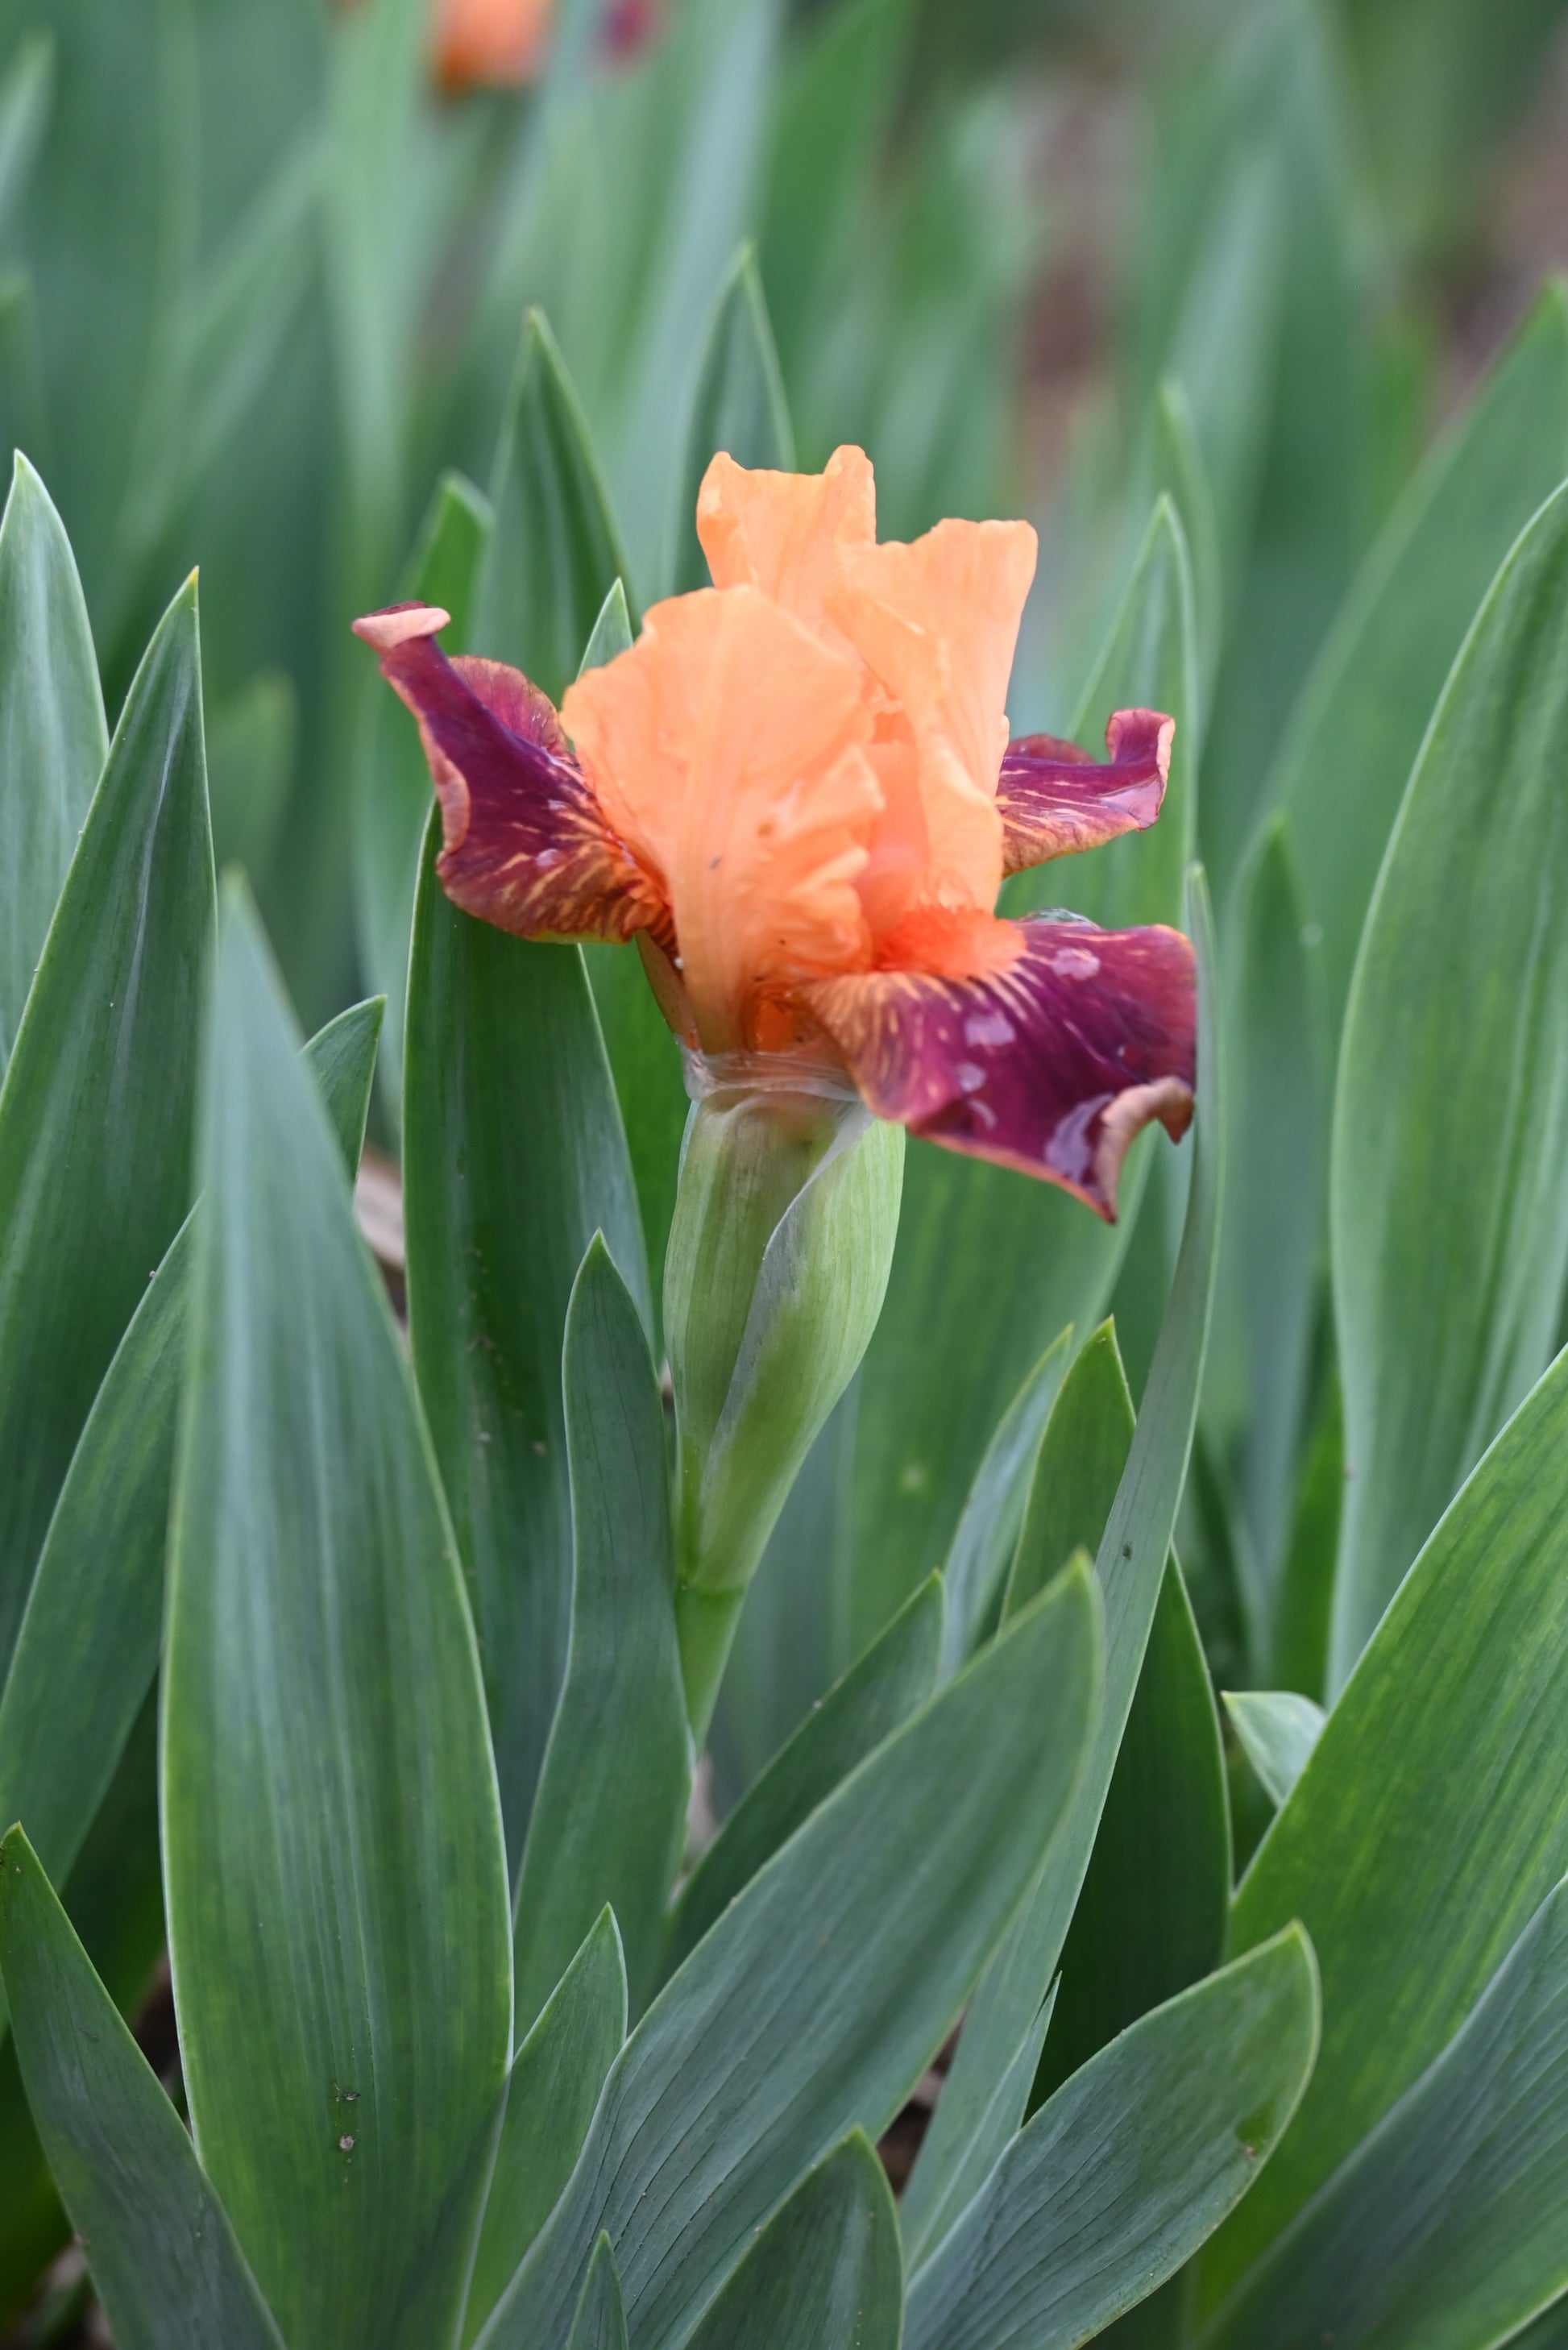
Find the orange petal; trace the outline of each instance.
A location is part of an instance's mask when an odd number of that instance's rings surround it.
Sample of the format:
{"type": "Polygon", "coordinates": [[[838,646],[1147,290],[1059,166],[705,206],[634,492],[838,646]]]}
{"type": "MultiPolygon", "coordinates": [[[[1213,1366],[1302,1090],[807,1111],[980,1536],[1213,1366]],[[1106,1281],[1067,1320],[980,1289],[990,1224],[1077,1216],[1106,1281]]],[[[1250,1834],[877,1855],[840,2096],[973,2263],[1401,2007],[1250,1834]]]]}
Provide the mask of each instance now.
{"type": "Polygon", "coordinates": [[[939,902],[990,909],[1002,875],[1002,827],[995,798],[1001,760],[1007,742],[1005,699],[1019,624],[1035,564],[1036,536],[1029,524],[949,520],[912,543],[841,546],[837,578],[826,591],[825,608],[906,715],[913,731],[929,847],[925,898],[939,902]]]}
{"type": "Polygon", "coordinates": [[[741,467],[724,452],[713,457],[700,489],[695,523],[716,588],[755,586],[815,631],[825,629],[824,596],[844,549],[876,544],[875,484],[871,465],[861,449],[847,444],[836,450],[821,474],[799,474],[741,467]]]}
{"type": "Polygon", "coordinates": [[[856,667],[752,586],[681,596],[651,608],[638,644],[568,688],[562,714],[610,825],[669,887],[683,981],[705,1051],[750,1046],[760,990],[870,963],[870,937],[856,887],[881,797],[863,745],[869,728],[856,667]]]}

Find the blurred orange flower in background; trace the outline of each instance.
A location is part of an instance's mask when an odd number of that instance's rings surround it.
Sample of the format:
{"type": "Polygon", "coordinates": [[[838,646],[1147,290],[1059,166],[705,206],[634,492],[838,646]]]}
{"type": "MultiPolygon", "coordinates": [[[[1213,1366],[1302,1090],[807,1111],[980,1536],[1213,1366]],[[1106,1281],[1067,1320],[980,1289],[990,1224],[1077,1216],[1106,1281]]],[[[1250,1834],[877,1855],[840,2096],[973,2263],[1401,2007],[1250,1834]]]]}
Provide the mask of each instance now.
{"type": "Polygon", "coordinates": [[[554,14],[553,0],[436,0],[434,51],[437,75],[447,88],[524,83],[537,78],[547,52],[554,14]]]}
{"type": "MultiPolygon", "coordinates": [[[[435,0],[434,62],[439,79],[447,89],[522,85],[539,78],[546,60],[554,20],[554,0],[435,0]]],[[[607,55],[619,60],[634,56],[658,32],[661,13],[657,0],[609,0],[603,12],[601,43],[607,55]]]]}

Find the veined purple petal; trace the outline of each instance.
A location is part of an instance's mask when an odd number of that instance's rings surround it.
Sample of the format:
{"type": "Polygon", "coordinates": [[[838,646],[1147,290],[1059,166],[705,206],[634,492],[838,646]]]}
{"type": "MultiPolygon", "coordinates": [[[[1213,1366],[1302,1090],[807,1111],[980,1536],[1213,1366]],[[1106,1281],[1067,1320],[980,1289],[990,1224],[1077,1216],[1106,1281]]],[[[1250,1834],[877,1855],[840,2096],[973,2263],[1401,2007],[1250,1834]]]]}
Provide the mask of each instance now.
{"type": "Polygon", "coordinates": [[[670,912],[662,889],[613,832],[546,697],[516,669],[472,656],[449,659],[434,639],[449,616],[435,607],[398,606],[354,622],[356,631],[378,651],[383,674],[416,717],[441,811],[444,844],[436,869],[447,894],[466,911],[514,933],[626,940],[645,930],[667,936],[670,912]]]}
{"type": "Polygon", "coordinates": [[[1175,930],[1158,926],[1114,932],[1073,920],[1033,919],[1015,925],[1020,947],[1009,967],[975,979],[941,978],[915,971],[890,971],[811,983],[798,993],[829,1034],[873,1110],[920,1137],[1059,1183],[1113,1222],[1120,1169],[1133,1137],[1155,1118],[1178,1139],[1189,1123],[1195,1072],[1195,964],[1191,943],[1175,930]]]}
{"type": "Polygon", "coordinates": [[[996,798],[1002,817],[1004,868],[1009,873],[1092,847],[1129,830],[1147,828],[1160,813],[1168,771],[1175,721],[1157,712],[1137,709],[1113,712],[1106,728],[1107,762],[1096,762],[1075,744],[1043,733],[1011,741],[1002,759],[996,798]]]}

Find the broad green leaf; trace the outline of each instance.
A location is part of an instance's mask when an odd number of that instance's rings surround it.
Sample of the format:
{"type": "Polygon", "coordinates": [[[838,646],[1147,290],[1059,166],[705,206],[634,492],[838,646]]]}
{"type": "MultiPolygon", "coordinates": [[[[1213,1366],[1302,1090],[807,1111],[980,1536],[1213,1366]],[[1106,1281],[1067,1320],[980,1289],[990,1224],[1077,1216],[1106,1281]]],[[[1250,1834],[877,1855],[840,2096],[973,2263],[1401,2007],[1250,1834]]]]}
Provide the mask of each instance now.
{"type": "Polygon", "coordinates": [[[625,1140],[579,950],[516,940],[459,911],[442,894],[433,870],[441,827],[432,815],[427,834],[410,969],[405,1070],[404,1179],[410,1330],[416,1373],[464,1565],[479,1638],[512,1866],[515,1869],[566,1659],[572,1593],[571,1513],[560,1356],[573,1280],[596,1231],[603,1231],[617,1267],[649,1320],[641,1239],[625,1140]]]}
{"type": "Polygon", "coordinates": [[[1284,1803],[1310,1756],[1325,1720],[1324,1710],[1312,1700],[1291,1690],[1222,1692],[1228,1716],[1251,1764],[1274,1805],[1284,1803]]]}
{"type": "MultiPolygon", "coordinates": [[[[979,1642],[1010,1575],[1043,1437],[1070,1363],[1073,1332],[1069,1326],[1046,1350],[1003,1415],[981,1463],[950,1544],[942,1575],[946,1601],[943,1662],[947,1671],[956,1670],[979,1642]]],[[[1048,1577],[1041,1576],[1033,1588],[1043,1588],[1048,1577]]],[[[1075,1547],[1070,1544],[1058,1566],[1075,1547]]]]}
{"type": "MultiPolygon", "coordinates": [[[[1015,2066],[1059,1963],[1096,1838],[1162,1587],[1193,1437],[1211,1299],[1223,1166],[1224,1097],[1217,1014],[1212,926],[1200,868],[1189,878],[1188,919],[1198,955],[1198,1081],[1194,1159],[1183,1235],[1167,1309],[1132,1442],[1097,1547],[1095,1579],[1105,1607],[1107,1634],[1106,1698],[1073,1800],[1015,1922],[987,1968],[970,2008],[945,2092],[970,2114],[986,2108],[996,2085],[1015,2066]]],[[[945,2199],[945,2178],[960,2153],[932,2135],[921,2162],[934,2173],[921,2189],[933,2205],[945,2199]]],[[[1044,1509],[1049,1430],[1035,1478],[1044,1509]]],[[[1020,1552],[1030,1538],[1027,1514],[1020,1552]]]]}
{"type": "Polygon", "coordinates": [[[235,890],[226,905],[206,1047],[192,1320],[171,1545],[162,1690],[162,1810],[170,1944],[194,2142],[292,2350],[431,2342],[455,2329],[510,2051],[511,1961],[504,1846],[474,1639],[434,1463],[381,1282],[356,1232],[344,1168],[246,900],[235,890]]]}
{"type": "Polygon", "coordinates": [[[1204,1409],[1205,1425],[1237,1462],[1238,1494],[1262,1586],[1261,1610],[1272,1627],[1291,1490],[1302,1439],[1318,1290],[1324,1179],[1324,1116],[1325,1097],[1293,841],[1282,818],[1264,831],[1241,880],[1237,956],[1227,993],[1228,1059],[1232,1077],[1227,1149],[1231,1178],[1204,1409]]]}
{"type": "Polygon", "coordinates": [[[1167,1564],[1141,1670],[1091,1856],[1061,1958],[1061,1986],[1031,2105],[1036,2105],[1126,2027],[1218,1966],[1225,1948],[1231,1879],[1231,1825],[1223,1751],[1207,1662],[1175,1555],[1167,1564]]]}
{"type": "Polygon", "coordinates": [[[82,592],[63,525],[37,474],[19,452],[0,530],[0,1080],[4,1075],[56,905],[106,756],[108,736],[92,638],[82,592]]]}
{"type": "Polygon", "coordinates": [[[625,1965],[614,1915],[602,1912],[518,2050],[510,2073],[506,2112],[489,2190],[468,2302],[463,2340],[471,2343],[496,2303],[565,2188],[588,2129],[607,2072],[627,2034],[628,1992],[625,1965]]]}
{"type": "Polygon", "coordinates": [[[181,591],[154,637],[131,688],[56,912],[0,1097],[0,1658],[8,1662],[43,1540],[71,1455],[117,1344],[189,1205],[198,997],[213,917],[213,879],[202,731],[194,580],[181,591]]]}
{"type": "Polygon", "coordinates": [[[1568,718],[1568,492],[1558,492],[1522,534],[1485,600],[1445,690],[1406,794],[1367,922],[1347,1011],[1334,1112],[1330,1202],[1334,1284],[1347,1472],[1330,1657],[1331,1688],[1341,1685],[1399,1581],[1455,1490],[1552,1356],[1568,1255],[1568,1193],[1560,1179],[1568,1139],[1568,927],[1560,917],[1568,881],[1568,793],[1561,751],[1568,718]]]}
{"type": "Polygon", "coordinates": [[[282,2340],[256,2288],[222,2204],[203,2173],[185,2128],[102,1985],[21,1828],[13,1828],[0,1846],[0,1958],[27,2092],[57,2182],[88,2253],[95,2285],[121,2350],[205,2350],[215,2342],[231,2350],[282,2350],[282,2340]]]}
{"type": "MultiPolygon", "coordinates": [[[[1038,2102],[1127,2024],[1210,1970],[1223,1950],[1231,1883],[1229,1818],[1219,1727],[1204,1656],[1179,1566],[1168,1560],[1087,1870],[1062,1951],[1063,1983],[1032,2105],[1038,2102]]],[[[1096,1333],[1073,1367],[1047,1428],[1006,1599],[1008,1613],[1034,1596],[1077,1550],[1097,1551],[1126,1468],[1136,1422],[1111,1325],[1096,1333]]]]}
{"type": "Polygon", "coordinates": [[[869,2141],[858,2131],[808,2174],[762,2231],[691,2335],[691,2350],[898,2350],[902,2334],[903,2292],[898,2216],[885,2173],[869,2141]]]}
{"type": "Polygon", "coordinates": [[[620,1930],[634,2013],[646,2002],[658,1970],[666,1902],[680,1856],[691,1773],[674,1604],[674,1555],[663,1404],[642,1320],[600,1237],[596,1235],[579,1270],[566,1314],[563,1373],[574,1550],[570,1639],[562,1691],[539,1776],[516,1889],[514,1953],[517,2023],[532,2023],[597,1913],[608,1903],[620,1930]]]}
{"type": "Polygon", "coordinates": [[[261,671],[210,717],[206,734],[215,862],[220,872],[232,863],[241,864],[255,885],[270,872],[295,775],[299,726],[298,700],[291,677],[280,669],[261,671]]]}
{"type": "Polygon", "coordinates": [[[1314,2350],[1325,2341],[1343,2350],[1469,2350],[1514,2338],[1515,2329],[1568,2288],[1568,2251],[1561,2227],[1568,2166],[1568,1887],[1559,1887],[1543,1903],[1454,2038],[1241,2283],[1201,2335],[1206,2350],[1314,2350]]]}
{"type": "Polygon", "coordinates": [[[1568,1695],[1568,1357],[1561,1358],[1513,1418],[1445,1514],[1374,1636],[1244,1878],[1232,1914],[1232,1947],[1244,1950],[1298,1917],[1314,1938],[1324,1985],[1324,2042],[1314,2082],[1287,2143],[1256,2193],[1204,2260],[1205,2301],[1214,2303],[1429,2064],[1462,2022],[1535,1909],[1568,1869],[1568,1762],[1561,1730],[1568,1695]]]}
{"type": "Polygon", "coordinates": [[[601,2236],[595,2251],[567,2341],[567,2350],[628,2350],[628,2334],[622,2296],[612,2250],[607,2236],[601,2236]]]}
{"type": "MultiPolygon", "coordinates": [[[[1140,1143],[1123,1177],[1120,1226],[1109,1229],[1054,1186],[928,1145],[909,1144],[900,1226],[887,1301],[866,1361],[859,1404],[850,1618],[850,1652],[863,1648],[926,1572],[941,1563],[996,1426],[1043,1350],[1065,1325],[1092,1328],[1105,1309],[1155,1144],[1140,1143]],[[967,1376],[955,1383],[945,1367],[961,1360],[967,1376]]],[[[1006,885],[1004,911],[1062,897],[1106,924],[1180,920],[1182,880],[1193,836],[1197,717],[1191,593],[1179,525],[1167,500],[1158,507],[1125,600],[1071,731],[1076,741],[1103,757],[1105,723],[1115,707],[1156,706],[1177,717],[1177,734],[1165,811],[1150,832],[1006,885]]]]}
{"type": "Polygon", "coordinates": [[[1339,1035],[1361,931],[1401,796],[1443,682],[1480,600],[1518,533],[1568,470],[1568,306],[1561,285],[1550,285],[1467,413],[1428,458],[1366,558],[1302,691],[1268,786],[1268,805],[1289,812],[1306,915],[1322,931],[1314,964],[1332,1035],[1339,1035]]]}
{"type": "MultiPolygon", "coordinates": [[[[77,1447],[49,1526],[0,1700],[0,1814],[22,1821],[40,1858],[75,1911],[71,1870],[119,1767],[154,1678],[161,1638],[164,1571],[181,1381],[187,1341],[195,1211],[192,1211],[153,1277],[113,1357],[77,1447]]],[[[379,998],[339,1015],[306,1047],[307,1059],[350,1172],[358,1163],[380,1023],[379,998]]]]}
{"type": "Polygon", "coordinates": [[[663,1991],[618,2059],[570,2186],[481,2339],[488,2350],[530,2350],[561,2332],[601,2230],[614,2244],[634,2341],[679,2343],[768,2216],[800,2176],[854,2127],[879,2136],[933,2054],[1036,1866],[1075,1779],[1097,1690],[1096,1610],[1088,1577],[1071,1574],[851,1775],[743,1890],[663,1991]]]}
{"type": "Polygon", "coordinates": [[[933,1575],[893,1620],[884,1634],[806,1716],[745,1794],[685,1884],[669,1919],[664,1972],[672,1974],[758,1871],[854,1769],[929,1699],[936,1684],[944,1623],[941,1579],[933,1575]]]}
{"type": "Polygon", "coordinates": [[[1296,1927],[1136,2022],[1064,2085],[1015,2140],[962,2219],[910,2279],[906,2345],[917,2350],[1074,2350],[1174,2274],[1250,2188],[1287,2126],[1312,2069],[1318,2032],[1318,1990],[1310,1943],[1296,1927]]]}
{"type": "Polygon", "coordinates": [[[779,366],[753,246],[742,245],[723,281],[715,304],[692,401],[677,506],[673,592],[687,592],[711,585],[708,565],[694,527],[698,494],[711,458],[722,451],[742,466],[793,473],[795,467],[794,442],[779,366]]]}
{"type": "Polygon", "coordinates": [[[495,522],[481,573],[472,630],[473,650],[513,662],[557,703],[574,676],[607,593],[617,580],[628,581],[628,566],[585,420],[547,322],[536,308],[527,315],[515,380],[490,487],[495,522]]]}
{"type": "MultiPolygon", "coordinates": [[[[357,938],[365,970],[388,1003],[386,1050],[381,1064],[381,1095],[395,1124],[400,1114],[406,1003],[411,933],[422,844],[432,807],[430,771],[412,716],[376,675],[364,678],[354,797],[354,879],[357,938]]],[[[492,529],[491,509],[479,492],[458,473],[447,473],[437,486],[404,581],[405,598],[445,608],[452,616],[449,646],[462,649],[468,641],[476,579],[492,529]]]]}

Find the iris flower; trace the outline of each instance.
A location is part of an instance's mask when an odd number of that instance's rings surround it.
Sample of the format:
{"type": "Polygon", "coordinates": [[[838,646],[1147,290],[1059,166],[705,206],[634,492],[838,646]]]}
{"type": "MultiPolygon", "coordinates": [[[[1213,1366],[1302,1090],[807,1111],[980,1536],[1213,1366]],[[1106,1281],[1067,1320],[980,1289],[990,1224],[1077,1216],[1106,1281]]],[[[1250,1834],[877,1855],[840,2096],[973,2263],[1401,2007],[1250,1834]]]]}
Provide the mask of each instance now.
{"type": "Polygon", "coordinates": [[[936,1143],[1051,1180],[1112,1220],[1120,1168],[1132,1138],[1154,1118],[1179,1139],[1190,1118],[1194,1076],[1195,968],[1189,941],[1163,925],[1108,931],[1065,913],[1005,920],[992,910],[1004,876],[1153,823],[1165,792],[1174,723],[1147,709],[1114,713],[1104,763],[1044,734],[1010,742],[1003,703],[1036,542],[1026,523],[945,521],[911,544],[877,542],[873,470],[861,450],[842,447],[816,476],[745,470],[721,453],[703,479],[696,522],[714,586],[654,605],[634,646],[570,686],[559,711],[518,671],[490,660],[447,656],[436,640],[448,615],[428,605],[396,606],[355,623],[418,723],[440,803],[444,843],[436,869],[450,898],[470,913],[521,936],[637,941],[665,1016],[701,1066],[725,1083],[778,1082],[787,1068],[852,1081],[872,1112],[936,1143]]]}
{"type": "MultiPolygon", "coordinates": [[[[553,31],[554,0],[436,0],[434,39],[436,69],[448,89],[525,84],[540,77],[553,31]]],[[[632,56],[652,37],[659,22],[657,0],[606,0],[601,37],[607,53],[618,58],[632,56]]]]}

